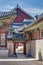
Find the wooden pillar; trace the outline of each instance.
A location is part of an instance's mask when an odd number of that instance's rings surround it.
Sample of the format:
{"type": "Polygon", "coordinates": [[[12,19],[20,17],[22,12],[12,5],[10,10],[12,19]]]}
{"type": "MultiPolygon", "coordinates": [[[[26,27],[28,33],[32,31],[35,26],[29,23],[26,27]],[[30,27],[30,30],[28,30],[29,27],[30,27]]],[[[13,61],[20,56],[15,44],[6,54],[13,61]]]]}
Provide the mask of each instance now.
{"type": "Polygon", "coordinates": [[[39,40],[41,35],[40,36],[41,33],[39,29],[39,40]]]}
{"type": "Polygon", "coordinates": [[[6,37],[6,49],[7,47],[7,32],[5,33],[6,37]]]}
{"type": "Polygon", "coordinates": [[[29,37],[29,33],[27,32],[25,32],[25,34],[27,37],[28,39],[29,37]]]}
{"type": "Polygon", "coordinates": [[[16,43],[14,43],[14,54],[16,54],[16,43]]]}
{"type": "Polygon", "coordinates": [[[24,43],[24,53],[26,56],[26,43],[24,43]]]}

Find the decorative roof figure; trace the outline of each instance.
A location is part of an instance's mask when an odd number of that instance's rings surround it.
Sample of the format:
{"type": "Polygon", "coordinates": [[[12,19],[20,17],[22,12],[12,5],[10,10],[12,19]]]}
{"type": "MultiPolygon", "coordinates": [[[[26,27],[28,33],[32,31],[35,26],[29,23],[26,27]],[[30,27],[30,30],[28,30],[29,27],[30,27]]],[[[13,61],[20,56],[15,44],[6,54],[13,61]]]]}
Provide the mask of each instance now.
{"type": "Polygon", "coordinates": [[[17,17],[19,15],[18,10],[19,7],[17,3],[17,17]]]}
{"type": "Polygon", "coordinates": [[[17,5],[17,9],[19,7],[18,3],[17,5]]]}

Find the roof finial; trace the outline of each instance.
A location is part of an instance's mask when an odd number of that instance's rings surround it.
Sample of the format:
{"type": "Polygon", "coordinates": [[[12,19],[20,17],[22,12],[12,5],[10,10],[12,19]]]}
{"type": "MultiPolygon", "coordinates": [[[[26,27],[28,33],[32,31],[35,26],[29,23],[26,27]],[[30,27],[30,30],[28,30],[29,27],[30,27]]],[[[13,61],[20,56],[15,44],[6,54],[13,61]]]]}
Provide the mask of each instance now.
{"type": "Polygon", "coordinates": [[[17,3],[17,7],[18,9],[18,5],[17,3]]]}

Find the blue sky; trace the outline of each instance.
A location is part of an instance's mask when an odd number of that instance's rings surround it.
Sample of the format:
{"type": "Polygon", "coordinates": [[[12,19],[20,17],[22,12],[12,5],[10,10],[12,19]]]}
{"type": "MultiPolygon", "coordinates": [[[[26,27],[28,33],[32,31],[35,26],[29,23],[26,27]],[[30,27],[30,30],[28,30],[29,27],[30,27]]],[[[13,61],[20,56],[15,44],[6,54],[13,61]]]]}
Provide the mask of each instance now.
{"type": "Polygon", "coordinates": [[[0,0],[0,11],[8,11],[14,8],[14,6],[15,8],[17,4],[23,9],[29,13],[29,14],[34,15],[40,14],[43,13],[43,0],[0,0]]]}

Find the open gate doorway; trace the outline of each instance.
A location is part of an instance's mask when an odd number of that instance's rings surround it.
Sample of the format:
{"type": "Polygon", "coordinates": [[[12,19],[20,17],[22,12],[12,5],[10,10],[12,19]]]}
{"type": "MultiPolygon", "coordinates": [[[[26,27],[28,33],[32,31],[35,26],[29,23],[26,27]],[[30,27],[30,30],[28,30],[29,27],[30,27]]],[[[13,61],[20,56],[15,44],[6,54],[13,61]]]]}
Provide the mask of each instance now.
{"type": "Polygon", "coordinates": [[[14,54],[20,53],[24,53],[22,54],[26,55],[26,43],[20,42],[21,43],[15,42],[14,45],[14,54]]]}
{"type": "Polygon", "coordinates": [[[24,49],[23,44],[24,43],[17,43],[16,46],[16,53],[23,53],[23,47],[24,49]]]}

